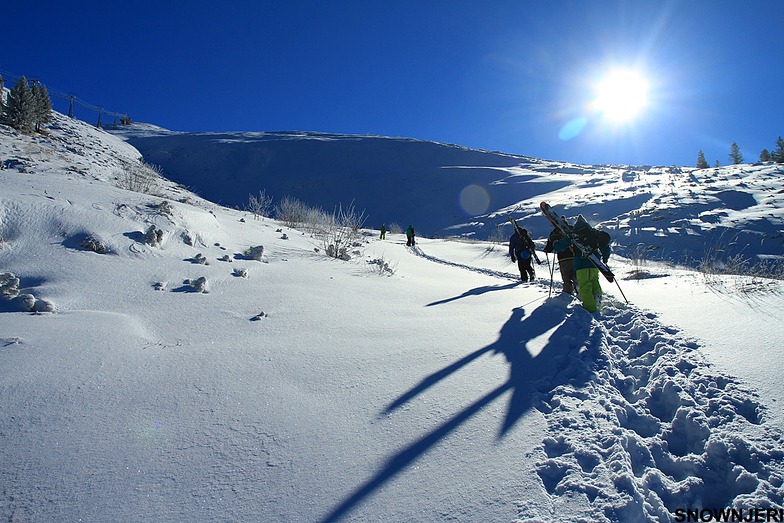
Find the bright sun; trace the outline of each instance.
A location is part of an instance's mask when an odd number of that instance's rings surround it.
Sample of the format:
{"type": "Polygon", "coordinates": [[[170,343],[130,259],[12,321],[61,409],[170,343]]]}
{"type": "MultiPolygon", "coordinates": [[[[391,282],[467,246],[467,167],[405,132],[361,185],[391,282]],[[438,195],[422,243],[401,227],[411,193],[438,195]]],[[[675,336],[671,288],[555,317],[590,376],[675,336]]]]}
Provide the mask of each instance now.
{"type": "Polygon", "coordinates": [[[630,70],[614,70],[606,75],[596,86],[596,97],[594,103],[595,108],[608,120],[619,123],[629,122],[639,115],[647,105],[648,93],[648,86],[646,81],[640,73],[630,70]]]}

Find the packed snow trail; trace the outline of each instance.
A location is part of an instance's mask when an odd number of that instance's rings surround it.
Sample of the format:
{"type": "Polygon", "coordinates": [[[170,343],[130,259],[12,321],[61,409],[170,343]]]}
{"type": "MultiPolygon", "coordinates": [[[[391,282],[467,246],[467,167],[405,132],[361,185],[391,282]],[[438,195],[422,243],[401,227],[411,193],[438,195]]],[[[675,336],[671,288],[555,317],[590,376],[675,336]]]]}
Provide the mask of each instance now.
{"type": "MultiPolygon", "coordinates": [[[[627,522],[669,522],[690,509],[781,509],[784,499],[784,444],[778,431],[766,422],[765,409],[755,391],[730,376],[718,372],[702,356],[699,345],[676,329],[662,325],[655,315],[607,298],[600,314],[592,315],[574,302],[567,307],[563,294],[536,307],[526,319],[541,324],[551,334],[543,350],[533,360],[526,350],[505,351],[510,363],[510,380],[504,385],[515,390],[501,434],[514,423],[516,413],[532,406],[545,415],[548,431],[542,442],[543,457],[535,465],[548,497],[545,504],[522,504],[517,522],[526,523],[557,520],[568,513],[572,521],[627,522]],[[546,366],[541,366],[549,351],[559,354],[546,366]]],[[[424,379],[419,385],[389,405],[388,410],[397,408],[455,369],[448,369],[424,379]]],[[[418,248],[416,254],[430,260],[491,275],[496,273],[425,255],[418,248]]],[[[500,340],[509,326],[523,320],[522,308],[502,327],[500,340]]],[[[454,364],[461,367],[491,348],[486,347],[454,364]]],[[[506,347],[526,348],[526,340],[506,347]]]]}

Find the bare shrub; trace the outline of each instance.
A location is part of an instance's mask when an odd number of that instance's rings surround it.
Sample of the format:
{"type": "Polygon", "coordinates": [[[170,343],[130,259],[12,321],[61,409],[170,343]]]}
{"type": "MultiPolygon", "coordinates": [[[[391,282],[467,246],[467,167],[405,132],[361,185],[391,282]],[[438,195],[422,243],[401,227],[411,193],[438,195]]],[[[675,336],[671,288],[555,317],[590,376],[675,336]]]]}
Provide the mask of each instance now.
{"type": "Polygon", "coordinates": [[[121,168],[115,177],[117,186],[123,189],[146,194],[155,194],[162,176],[162,170],[160,166],[142,161],[136,162],[125,161],[121,163],[121,168]]]}
{"type": "Polygon", "coordinates": [[[308,210],[308,206],[294,197],[286,196],[275,206],[275,216],[287,226],[293,228],[300,224],[305,223],[308,210]]]}
{"type": "Polygon", "coordinates": [[[257,197],[249,193],[249,200],[246,206],[246,210],[250,212],[254,215],[254,219],[259,219],[259,217],[267,217],[272,209],[272,197],[267,195],[265,191],[261,190],[258,197],[257,197]]]}
{"type": "Polygon", "coordinates": [[[357,212],[353,202],[345,209],[342,204],[337,207],[331,216],[325,217],[325,222],[319,236],[324,249],[328,256],[344,260],[350,259],[349,248],[361,246],[361,235],[360,230],[366,219],[364,211],[357,212]]]}
{"type": "Polygon", "coordinates": [[[369,269],[372,274],[383,276],[391,276],[395,274],[397,268],[396,264],[391,264],[382,257],[370,260],[368,260],[369,269]]]}

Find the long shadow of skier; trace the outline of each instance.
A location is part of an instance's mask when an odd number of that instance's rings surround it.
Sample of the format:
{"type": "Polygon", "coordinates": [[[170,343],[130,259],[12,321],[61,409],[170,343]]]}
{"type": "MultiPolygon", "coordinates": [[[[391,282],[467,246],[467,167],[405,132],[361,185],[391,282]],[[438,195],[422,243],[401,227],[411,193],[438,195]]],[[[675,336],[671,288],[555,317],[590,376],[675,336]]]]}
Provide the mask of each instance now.
{"type": "Polygon", "coordinates": [[[487,393],[434,429],[390,457],[372,478],[359,487],[327,516],[321,522],[326,523],[337,521],[377,490],[408,467],[456,429],[507,391],[512,391],[505,418],[498,432],[498,438],[502,438],[533,405],[533,401],[564,382],[590,379],[590,370],[583,365],[564,365],[580,336],[574,336],[586,320],[567,315],[567,309],[551,298],[527,317],[523,308],[513,309],[511,316],[500,330],[499,337],[495,342],[472,353],[426,378],[386,407],[384,412],[389,413],[428,390],[432,386],[453,374],[478,358],[488,353],[503,354],[510,364],[509,378],[506,382],[487,393]],[[546,345],[536,357],[531,356],[526,346],[527,342],[555,328],[546,345]]]}
{"type": "Polygon", "coordinates": [[[478,287],[467,291],[460,295],[433,302],[426,305],[428,307],[439,305],[447,303],[471,296],[478,296],[490,292],[508,290],[520,285],[521,281],[517,281],[503,286],[499,285],[493,285],[478,287]]]}

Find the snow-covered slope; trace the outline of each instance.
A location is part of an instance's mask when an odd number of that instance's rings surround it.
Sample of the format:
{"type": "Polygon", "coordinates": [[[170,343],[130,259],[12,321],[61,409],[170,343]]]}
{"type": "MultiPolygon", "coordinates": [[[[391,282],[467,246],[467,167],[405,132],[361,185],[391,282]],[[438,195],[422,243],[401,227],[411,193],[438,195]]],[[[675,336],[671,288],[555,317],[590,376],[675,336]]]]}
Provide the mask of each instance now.
{"type": "Polygon", "coordinates": [[[571,218],[581,213],[594,224],[616,231],[622,253],[697,266],[707,251],[721,259],[741,255],[752,262],[784,253],[784,213],[784,166],[775,164],[730,166],[701,170],[685,167],[619,166],[588,166],[509,155],[411,139],[287,132],[265,133],[175,133],[139,123],[118,130],[152,162],[161,165],[170,178],[195,190],[212,201],[243,208],[249,196],[263,190],[278,201],[286,195],[328,210],[353,201],[359,209],[366,209],[370,226],[379,227],[383,223],[414,224],[417,230],[428,236],[468,235],[484,239],[509,235],[508,214],[521,218],[535,237],[544,237],[549,231],[545,221],[539,219],[538,202],[548,200],[571,218]]]}
{"type": "MultiPolygon", "coordinates": [[[[321,242],[307,233],[206,201],[163,179],[151,195],[124,190],[117,171],[140,154],[116,137],[59,116],[48,136],[24,137],[0,125],[0,269],[5,297],[0,305],[0,517],[9,521],[489,521],[675,521],[680,510],[709,508],[782,509],[784,494],[783,396],[778,383],[784,351],[780,326],[784,311],[780,281],[737,277],[706,279],[690,271],[611,258],[630,306],[609,285],[602,313],[592,315],[550,287],[549,272],[541,265],[535,285],[520,284],[503,244],[421,238],[413,250],[395,233],[382,240],[367,230],[347,262],[326,258],[321,242]],[[16,293],[50,304],[54,312],[28,313],[16,293]],[[87,237],[101,243],[103,254],[84,248],[87,237]],[[248,249],[262,245],[263,257],[253,260],[248,249]]],[[[575,184],[569,200],[566,181],[586,173],[551,173],[562,188],[553,203],[580,202],[586,188],[575,184]]],[[[598,176],[593,194],[610,194],[598,176]]],[[[559,164],[541,161],[540,174],[559,164]]]]}

